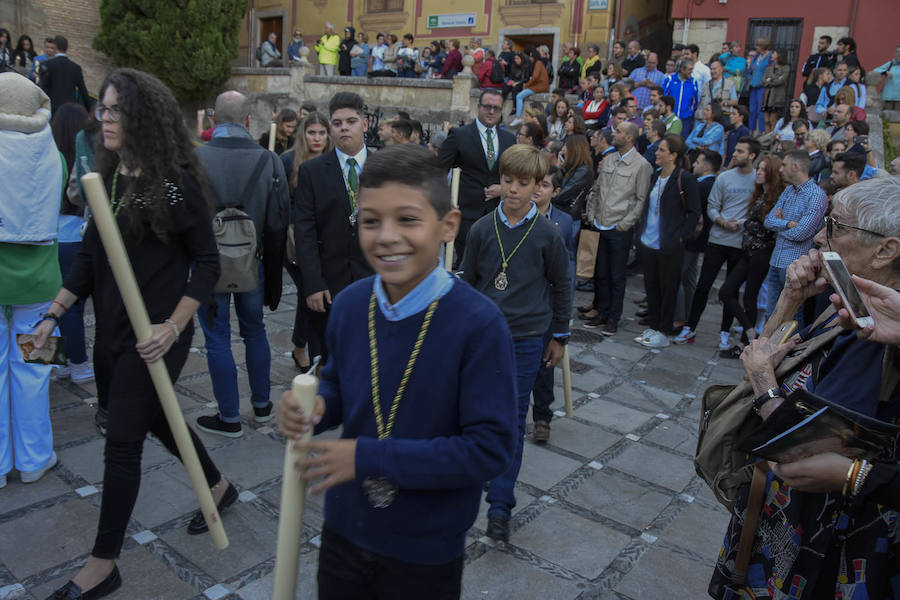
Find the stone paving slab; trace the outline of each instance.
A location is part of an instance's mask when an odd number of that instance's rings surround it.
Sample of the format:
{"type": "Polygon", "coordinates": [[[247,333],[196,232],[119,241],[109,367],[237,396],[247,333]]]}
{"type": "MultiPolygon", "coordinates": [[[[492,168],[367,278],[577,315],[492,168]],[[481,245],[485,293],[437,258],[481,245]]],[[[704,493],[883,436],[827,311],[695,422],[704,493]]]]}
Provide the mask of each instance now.
{"type": "MultiPolygon", "coordinates": [[[[462,596],[467,599],[624,600],[706,596],[706,587],[729,515],[695,476],[692,462],[702,389],[711,381],[734,383],[743,376],[739,363],[717,357],[719,305],[708,307],[695,343],[652,352],[631,341],[642,330],[632,317],[642,280],[631,278],[626,301],[626,316],[617,335],[606,339],[576,323],[572,346],[575,417],[553,417],[551,442],[540,447],[527,435],[509,544],[484,543],[487,505],[483,502],[468,537],[462,596]]],[[[216,551],[207,535],[188,536],[184,529],[197,507],[185,469],[154,438],[144,443],[142,486],[119,564],[125,584],[111,599],[265,599],[271,596],[284,443],[273,423],[255,424],[249,401],[249,385],[236,320],[232,315],[232,343],[238,367],[244,437],[233,439],[197,432],[221,470],[242,491],[242,499],[223,515],[232,547],[223,552],[216,551]],[[141,531],[143,545],[129,537],[141,531]]],[[[79,570],[93,543],[99,509],[104,441],[93,426],[96,385],[53,380],[50,401],[59,466],[35,484],[23,485],[14,471],[0,494],[0,589],[25,589],[17,595],[31,600],[43,598],[79,570]]],[[[277,400],[296,372],[289,356],[296,290],[286,285],[283,306],[265,319],[272,352],[271,399],[277,400]]],[[[188,423],[216,410],[200,329],[176,389],[188,423]]],[[[299,598],[314,598],[318,534],[323,522],[323,497],[308,498],[301,547],[299,598]]],[[[556,377],[554,410],[563,410],[561,376],[556,377]]],[[[88,310],[87,338],[93,340],[93,317],[88,310]]],[[[588,294],[577,293],[576,304],[589,302],[588,294]]],[[[321,437],[338,438],[340,429],[321,437]]]]}

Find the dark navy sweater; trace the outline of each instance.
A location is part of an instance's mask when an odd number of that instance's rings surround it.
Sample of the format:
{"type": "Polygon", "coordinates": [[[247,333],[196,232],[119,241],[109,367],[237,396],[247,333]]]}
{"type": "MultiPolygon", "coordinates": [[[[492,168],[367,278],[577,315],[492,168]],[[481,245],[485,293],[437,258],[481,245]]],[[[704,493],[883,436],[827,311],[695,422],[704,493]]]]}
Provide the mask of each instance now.
{"type": "MultiPolygon", "coordinates": [[[[379,442],[372,403],[367,316],[374,278],[368,277],[352,284],[336,296],[329,318],[326,340],[331,353],[322,373],[319,391],[326,401],[326,413],[316,432],[343,425],[342,438],[357,439],[355,461],[356,481],[332,487],[326,494],[325,523],[328,528],[369,552],[419,564],[443,564],[463,555],[466,533],[476,519],[483,484],[506,471],[513,457],[517,427],[512,338],[503,315],[493,302],[459,279],[440,300],[400,405],[391,437],[379,442]],[[394,504],[384,509],[372,508],[360,485],[366,477],[385,477],[400,488],[394,504]]],[[[376,309],[381,408],[385,421],[424,318],[425,310],[400,321],[389,321],[376,309]]]]}

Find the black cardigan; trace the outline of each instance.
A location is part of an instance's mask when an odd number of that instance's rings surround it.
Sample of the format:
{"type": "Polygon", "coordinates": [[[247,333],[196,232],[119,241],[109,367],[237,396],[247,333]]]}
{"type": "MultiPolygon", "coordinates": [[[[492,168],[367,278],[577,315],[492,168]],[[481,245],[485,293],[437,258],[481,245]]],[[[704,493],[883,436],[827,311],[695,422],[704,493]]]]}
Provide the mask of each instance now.
{"type": "MultiPolygon", "coordinates": [[[[672,250],[683,246],[686,236],[692,236],[700,214],[700,202],[697,181],[692,174],[677,167],[672,173],[663,189],[659,203],[660,216],[659,221],[659,245],[661,251],[672,250]],[[683,199],[680,193],[678,182],[680,177],[682,182],[683,199]]],[[[646,227],[650,202],[648,197],[643,209],[639,231],[643,233],[646,227]]],[[[650,188],[652,190],[660,176],[661,170],[657,170],[653,175],[650,188]]]]}

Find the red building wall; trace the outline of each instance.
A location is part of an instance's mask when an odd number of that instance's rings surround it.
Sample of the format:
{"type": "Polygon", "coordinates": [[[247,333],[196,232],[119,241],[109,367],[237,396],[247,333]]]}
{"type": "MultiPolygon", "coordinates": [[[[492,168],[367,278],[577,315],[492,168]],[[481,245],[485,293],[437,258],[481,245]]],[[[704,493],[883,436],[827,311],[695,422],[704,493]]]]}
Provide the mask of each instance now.
{"type": "Polygon", "coordinates": [[[742,41],[745,49],[750,47],[746,38],[749,18],[803,18],[803,27],[801,53],[804,61],[813,45],[815,27],[850,27],[849,35],[857,41],[858,55],[863,67],[869,70],[886,62],[894,56],[894,49],[900,41],[897,25],[898,4],[896,0],[727,0],[726,4],[718,0],[672,0],[672,18],[676,20],[686,19],[716,19],[728,21],[728,38],[742,41]]]}

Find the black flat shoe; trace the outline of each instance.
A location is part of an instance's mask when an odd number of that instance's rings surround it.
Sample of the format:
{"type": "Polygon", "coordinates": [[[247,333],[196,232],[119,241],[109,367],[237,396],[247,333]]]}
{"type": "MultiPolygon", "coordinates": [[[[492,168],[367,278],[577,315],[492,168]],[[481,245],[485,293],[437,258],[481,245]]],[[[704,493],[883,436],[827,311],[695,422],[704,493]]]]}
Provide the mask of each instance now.
{"type": "MultiPolygon", "coordinates": [[[[307,364],[302,364],[298,359],[295,353],[292,350],[291,355],[295,366],[300,373],[306,373],[310,369],[311,365],[307,356],[307,364]]],[[[304,350],[304,356],[306,353],[304,350]]]]}
{"type": "Polygon", "coordinates": [[[71,580],[67,582],[64,586],[56,590],[47,600],[94,600],[107,596],[121,587],[122,581],[118,568],[115,565],[112,572],[100,583],[89,590],[84,591],[71,580]]]}
{"type": "Polygon", "coordinates": [[[509,520],[498,516],[488,516],[488,525],[486,533],[487,537],[498,541],[505,542],[509,542],[509,520]]]}
{"type": "MultiPolygon", "coordinates": [[[[198,510],[190,522],[187,528],[187,533],[191,535],[197,535],[208,531],[208,527],[202,511],[198,510]]],[[[230,507],[238,498],[238,493],[232,484],[229,482],[228,486],[222,498],[217,505],[217,509],[221,517],[226,508],[230,507]]]]}

